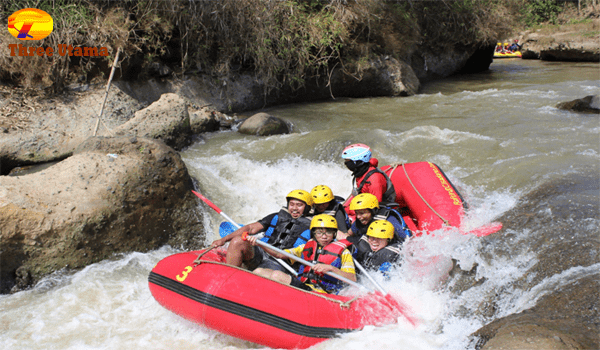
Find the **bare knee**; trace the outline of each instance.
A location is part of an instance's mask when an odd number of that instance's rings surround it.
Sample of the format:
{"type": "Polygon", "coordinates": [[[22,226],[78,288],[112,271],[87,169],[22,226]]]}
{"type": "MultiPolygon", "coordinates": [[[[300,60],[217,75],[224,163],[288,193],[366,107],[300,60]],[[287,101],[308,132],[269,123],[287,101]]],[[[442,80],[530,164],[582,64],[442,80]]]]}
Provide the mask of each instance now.
{"type": "Polygon", "coordinates": [[[253,273],[266,278],[273,278],[271,277],[273,273],[274,272],[275,272],[274,270],[263,268],[257,268],[253,270],[253,273]]]}
{"type": "Polygon", "coordinates": [[[278,282],[285,284],[290,284],[291,282],[291,276],[283,272],[279,271],[273,271],[270,278],[278,282]]]}
{"type": "Polygon", "coordinates": [[[247,261],[251,260],[254,256],[254,251],[253,247],[249,242],[245,241],[240,237],[236,237],[231,240],[227,250],[227,263],[233,265],[237,266],[241,266],[243,261],[247,261]]]}

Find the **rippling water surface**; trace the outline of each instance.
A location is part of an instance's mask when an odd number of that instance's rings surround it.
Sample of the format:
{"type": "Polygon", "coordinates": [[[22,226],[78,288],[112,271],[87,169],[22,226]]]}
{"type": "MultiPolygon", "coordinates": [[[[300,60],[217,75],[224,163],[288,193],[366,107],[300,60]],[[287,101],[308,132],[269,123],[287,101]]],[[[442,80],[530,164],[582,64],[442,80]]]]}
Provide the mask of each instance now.
{"type": "MultiPolygon", "coordinates": [[[[297,188],[309,189],[318,184],[328,184],[339,196],[349,195],[351,178],[339,158],[342,148],[350,142],[368,143],[381,164],[424,161],[437,162],[471,205],[467,225],[476,226],[494,221],[515,207],[524,196],[542,185],[575,174],[598,174],[600,161],[599,115],[574,113],[555,109],[557,103],[600,93],[600,72],[598,64],[551,63],[535,61],[507,60],[494,62],[488,73],[450,78],[427,84],[417,96],[398,98],[337,99],[333,101],[278,107],[266,111],[294,123],[294,134],[262,138],[242,135],[229,131],[203,135],[200,141],[182,153],[191,174],[200,181],[200,190],[232,217],[241,222],[251,222],[278,209],[284,202],[285,193],[297,188]]],[[[405,322],[378,328],[372,327],[318,344],[315,349],[362,349],[374,347],[396,349],[462,349],[470,347],[467,336],[492,320],[533,307],[539,298],[566,283],[598,272],[598,261],[537,278],[527,273],[539,262],[538,249],[552,249],[553,241],[536,238],[531,225],[499,232],[499,239],[488,241],[484,247],[481,239],[453,233],[442,238],[412,240],[405,250],[414,253],[397,271],[393,281],[379,281],[392,293],[408,305],[419,320],[416,328],[405,322]],[[476,275],[483,283],[457,292],[455,277],[445,278],[452,258],[466,272],[478,264],[476,275]],[[436,269],[425,271],[418,268],[418,260],[429,256],[444,257],[436,269]],[[482,300],[496,294],[493,313],[482,306],[482,300]],[[522,288],[516,282],[524,276],[534,287],[522,288]]],[[[0,296],[0,349],[166,349],[243,349],[260,347],[195,325],[165,310],[154,301],[147,287],[147,274],[160,259],[178,251],[170,246],[155,251],[117,256],[74,273],[60,272],[46,279],[33,289],[12,295],[0,296]]],[[[583,240],[598,234],[598,219],[591,217],[578,230],[583,240]]],[[[206,213],[206,224],[215,231],[221,220],[218,215],[201,206],[206,213]]],[[[557,219],[545,225],[562,225],[549,207],[528,214],[557,219]]],[[[577,202],[579,197],[565,190],[565,201],[577,202]]]]}

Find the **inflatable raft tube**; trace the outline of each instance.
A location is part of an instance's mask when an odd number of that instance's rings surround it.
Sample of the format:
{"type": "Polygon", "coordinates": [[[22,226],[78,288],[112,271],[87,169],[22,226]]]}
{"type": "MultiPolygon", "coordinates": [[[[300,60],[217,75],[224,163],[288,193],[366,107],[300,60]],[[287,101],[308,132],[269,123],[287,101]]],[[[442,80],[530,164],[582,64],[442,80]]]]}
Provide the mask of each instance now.
{"type": "Polygon", "coordinates": [[[197,261],[200,251],[181,253],[164,258],[154,267],[149,276],[149,289],[159,304],[176,314],[203,326],[234,337],[273,348],[296,349],[303,349],[344,333],[360,330],[367,325],[379,326],[396,322],[401,313],[398,309],[392,308],[381,294],[367,294],[358,298],[309,292],[264,278],[245,270],[224,264],[226,251],[220,249],[210,251],[197,261]]]}
{"type": "MultiPolygon", "coordinates": [[[[381,168],[390,178],[396,191],[396,203],[398,203],[406,223],[416,236],[443,228],[457,228],[461,229],[467,204],[456,188],[441,169],[436,164],[429,162],[417,162],[394,165],[388,165],[381,168]]],[[[501,223],[493,223],[464,233],[484,236],[496,232],[502,228],[501,223]]]]}

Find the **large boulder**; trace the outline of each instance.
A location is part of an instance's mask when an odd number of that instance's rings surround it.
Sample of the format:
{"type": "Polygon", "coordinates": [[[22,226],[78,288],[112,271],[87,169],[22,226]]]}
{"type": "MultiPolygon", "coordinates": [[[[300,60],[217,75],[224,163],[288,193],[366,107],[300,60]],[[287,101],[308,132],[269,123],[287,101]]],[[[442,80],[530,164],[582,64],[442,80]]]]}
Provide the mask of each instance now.
{"type": "Polygon", "coordinates": [[[17,290],[27,287],[49,273],[65,268],[79,268],[109,257],[115,253],[137,251],[144,252],[168,244],[179,247],[196,248],[203,243],[203,229],[197,208],[197,200],[191,192],[192,181],[179,154],[161,141],[131,137],[118,137],[114,138],[94,137],[81,144],[71,157],[39,172],[22,176],[0,176],[0,256],[2,291],[17,290]]]}
{"type": "Polygon", "coordinates": [[[376,96],[411,96],[417,94],[420,88],[420,81],[410,65],[403,61],[387,56],[381,56],[370,59],[366,64],[366,68],[362,68],[355,76],[348,75],[345,70],[339,69],[334,70],[328,83],[330,87],[325,86],[324,92],[329,92],[333,96],[348,96],[353,97],[376,96]]]}
{"type": "Polygon", "coordinates": [[[192,103],[188,108],[190,116],[190,123],[192,134],[198,134],[208,132],[217,131],[222,127],[230,127],[233,123],[234,119],[227,115],[218,111],[212,107],[208,106],[197,107],[192,103]]]}
{"type": "MultiPolygon", "coordinates": [[[[105,89],[97,88],[80,93],[74,92],[67,94],[49,97],[15,89],[9,89],[0,95],[0,121],[7,121],[0,132],[0,175],[7,175],[14,167],[64,159],[72,154],[75,148],[94,133],[97,117],[99,113],[104,99],[105,89]]],[[[136,100],[113,86],[109,91],[107,101],[104,107],[102,121],[99,125],[98,135],[110,135],[110,130],[127,121],[143,106],[136,100]]]]}
{"type": "Polygon", "coordinates": [[[172,93],[168,93],[161,96],[159,100],[153,103],[146,108],[136,112],[134,117],[114,130],[117,135],[130,135],[157,139],[161,139],[168,145],[178,150],[180,150],[191,143],[192,130],[190,124],[190,120],[187,105],[184,99],[177,95],[172,93]]]}
{"type": "Polygon", "coordinates": [[[238,130],[240,133],[261,136],[266,136],[278,134],[285,134],[290,132],[290,129],[287,123],[281,119],[265,113],[257,113],[244,121],[240,126],[238,130]]]}

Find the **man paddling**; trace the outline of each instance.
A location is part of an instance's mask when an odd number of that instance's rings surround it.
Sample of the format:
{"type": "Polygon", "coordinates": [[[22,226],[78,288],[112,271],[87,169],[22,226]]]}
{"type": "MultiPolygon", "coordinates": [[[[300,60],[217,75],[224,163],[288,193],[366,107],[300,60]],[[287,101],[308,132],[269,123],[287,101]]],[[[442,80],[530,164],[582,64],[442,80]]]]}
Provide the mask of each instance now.
{"type": "Polygon", "coordinates": [[[240,267],[245,263],[249,270],[253,271],[259,268],[264,269],[276,270],[285,272],[286,268],[271,257],[258,246],[254,246],[242,238],[242,234],[247,231],[250,236],[264,231],[269,243],[279,249],[288,249],[307,242],[310,238],[310,219],[306,218],[312,206],[312,196],[305,190],[293,190],[286,196],[287,206],[283,208],[277,213],[273,213],[256,222],[244,226],[224,237],[212,242],[211,246],[218,247],[230,242],[227,251],[226,260],[227,264],[240,267]]]}

